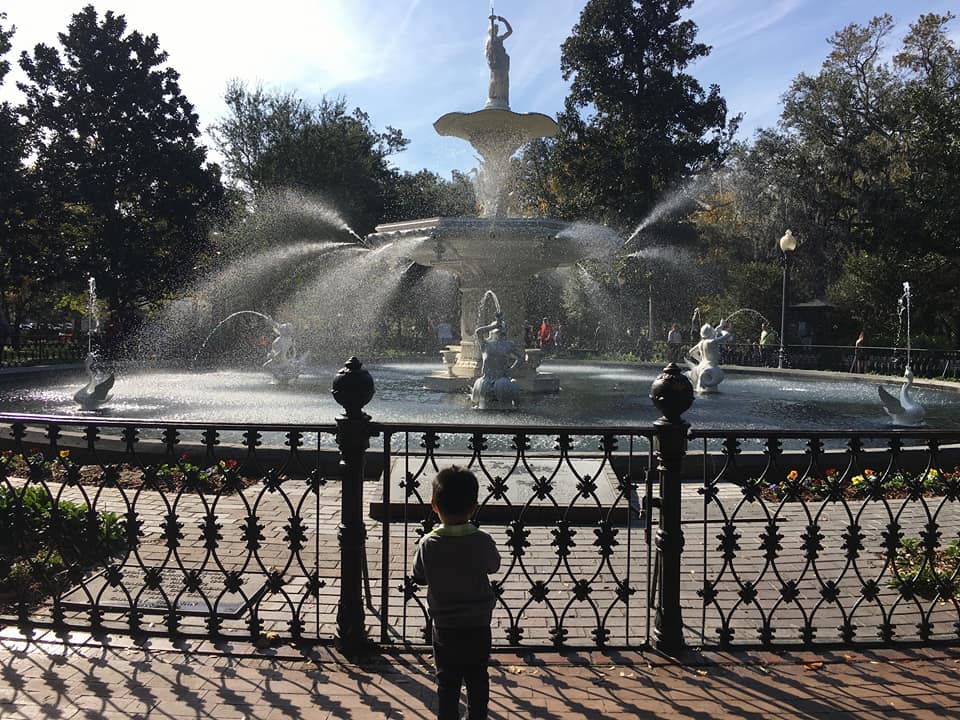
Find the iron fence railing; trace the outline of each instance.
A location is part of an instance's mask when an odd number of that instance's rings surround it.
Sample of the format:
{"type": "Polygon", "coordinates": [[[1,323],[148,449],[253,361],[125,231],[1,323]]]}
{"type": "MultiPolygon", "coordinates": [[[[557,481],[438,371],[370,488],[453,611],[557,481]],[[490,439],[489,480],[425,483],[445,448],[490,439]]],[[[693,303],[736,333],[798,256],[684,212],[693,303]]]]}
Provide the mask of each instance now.
{"type": "Polygon", "coordinates": [[[651,528],[640,508],[649,484],[652,457],[650,429],[525,428],[506,433],[496,428],[377,425],[383,438],[384,472],[378,499],[370,506],[370,516],[380,523],[381,594],[378,609],[381,642],[428,642],[430,630],[424,592],[412,579],[412,560],[417,541],[438,522],[430,506],[432,477],[440,468],[455,464],[471,469],[480,481],[479,509],[474,520],[493,536],[501,550],[502,568],[492,579],[497,601],[492,628],[496,644],[535,646],[641,646],[650,642],[651,528]]]}
{"type": "Polygon", "coordinates": [[[430,636],[424,590],[411,579],[415,543],[436,522],[429,507],[431,476],[446,464],[471,467],[481,481],[481,503],[475,519],[498,543],[504,563],[495,577],[494,641],[501,647],[554,648],[634,647],[773,647],[958,641],[960,625],[960,430],[820,431],[692,430],[676,417],[641,427],[506,427],[378,423],[361,413],[360,405],[326,426],[219,424],[0,415],[0,622],[83,629],[211,637],[338,639],[346,645],[426,643],[430,636]]]}
{"type": "Polygon", "coordinates": [[[20,337],[16,342],[5,345],[0,344],[0,367],[16,367],[37,365],[51,363],[78,362],[85,356],[86,350],[85,344],[79,343],[72,338],[46,337],[20,337]]]}
{"type": "MultiPolygon", "coordinates": [[[[792,345],[784,345],[784,367],[795,369],[890,375],[902,375],[907,363],[906,348],[826,345],[792,345]]],[[[650,342],[644,337],[634,344],[624,343],[600,347],[564,347],[554,351],[563,356],[571,357],[596,353],[628,353],[644,362],[666,363],[672,361],[682,363],[692,344],[688,342],[676,349],[659,340],[650,342]]],[[[910,356],[910,366],[916,377],[931,378],[954,378],[960,376],[960,351],[922,348],[912,348],[910,356]]],[[[724,364],[748,367],[777,367],[779,363],[779,345],[761,349],[757,343],[726,343],[721,346],[721,359],[724,364]]]]}
{"type": "Polygon", "coordinates": [[[956,640],[960,634],[960,490],[960,432],[926,431],[779,433],[694,430],[694,445],[700,445],[702,481],[688,488],[685,499],[687,540],[685,562],[699,601],[686,614],[692,643],[705,646],[883,643],[906,641],[956,640]],[[746,453],[741,448],[746,439],[763,440],[763,450],[746,453]]]}

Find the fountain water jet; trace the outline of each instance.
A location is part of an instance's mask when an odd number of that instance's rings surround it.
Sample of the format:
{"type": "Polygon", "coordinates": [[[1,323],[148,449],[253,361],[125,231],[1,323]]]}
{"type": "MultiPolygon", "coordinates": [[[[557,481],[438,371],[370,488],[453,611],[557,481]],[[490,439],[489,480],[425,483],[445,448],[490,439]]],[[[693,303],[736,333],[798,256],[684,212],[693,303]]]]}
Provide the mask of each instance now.
{"type": "Polygon", "coordinates": [[[85,410],[95,409],[106,403],[110,398],[110,393],[115,381],[114,373],[105,373],[98,370],[96,366],[96,357],[93,351],[92,341],[93,333],[99,330],[99,322],[97,310],[96,283],[94,278],[90,276],[88,280],[87,329],[87,339],[88,351],[85,357],[84,363],[88,378],[88,383],[74,394],[74,400],[85,410]]]}
{"type": "Polygon", "coordinates": [[[912,399],[911,393],[914,377],[911,365],[911,341],[910,334],[911,288],[909,282],[903,282],[903,292],[898,300],[898,330],[897,345],[900,339],[900,329],[906,316],[906,344],[907,356],[904,374],[905,382],[901,387],[897,396],[893,395],[882,386],[878,386],[878,392],[885,411],[895,426],[916,427],[924,424],[925,409],[921,404],[912,399]]]}

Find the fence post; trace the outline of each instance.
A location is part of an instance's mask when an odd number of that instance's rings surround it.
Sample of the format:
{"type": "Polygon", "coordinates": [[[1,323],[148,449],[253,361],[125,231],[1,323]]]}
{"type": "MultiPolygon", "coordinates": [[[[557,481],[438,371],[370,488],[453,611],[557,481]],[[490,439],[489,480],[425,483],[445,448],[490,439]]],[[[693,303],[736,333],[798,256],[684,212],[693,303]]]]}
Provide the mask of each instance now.
{"type": "Polygon", "coordinates": [[[369,643],[366,632],[362,585],[366,533],[363,515],[363,492],[365,452],[369,447],[369,439],[375,435],[370,428],[370,416],[363,412],[363,408],[372,398],[375,391],[373,378],[356,357],[351,357],[333,380],[332,393],[335,400],[346,410],[336,418],[337,430],[336,438],[340,453],[339,469],[341,484],[341,515],[338,531],[341,566],[339,603],[337,615],[337,630],[339,643],[346,652],[360,650],[369,643]]]}
{"type": "Polygon", "coordinates": [[[654,450],[657,458],[660,481],[660,517],[656,540],[660,580],[653,634],[654,643],[658,650],[669,655],[677,655],[684,649],[683,624],[680,602],[681,560],[684,539],[681,527],[681,498],[682,466],[687,447],[687,432],[690,426],[681,416],[692,405],[694,396],[692,383],[672,361],[651,385],[650,398],[663,416],[654,422],[654,450]]]}

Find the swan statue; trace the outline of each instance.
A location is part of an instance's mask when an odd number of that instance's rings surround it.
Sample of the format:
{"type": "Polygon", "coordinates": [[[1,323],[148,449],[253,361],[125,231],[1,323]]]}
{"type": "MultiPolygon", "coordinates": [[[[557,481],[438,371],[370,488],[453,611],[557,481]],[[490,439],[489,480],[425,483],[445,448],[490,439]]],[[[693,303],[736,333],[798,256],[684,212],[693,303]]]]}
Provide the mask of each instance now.
{"type": "Polygon", "coordinates": [[[894,426],[914,427],[923,425],[924,408],[910,397],[914,376],[911,368],[907,366],[904,372],[905,383],[900,388],[899,397],[895,397],[882,386],[878,386],[878,392],[885,411],[890,417],[894,426]]]}
{"type": "Polygon", "coordinates": [[[113,373],[104,374],[94,370],[95,357],[93,353],[88,353],[85,358],[84,363],[89,379],[87,384],[74,394],[74,400],[85,410],[95,409],[108,401],[111,397],[109,393],[115,383],[115,377],[113,373]]]}

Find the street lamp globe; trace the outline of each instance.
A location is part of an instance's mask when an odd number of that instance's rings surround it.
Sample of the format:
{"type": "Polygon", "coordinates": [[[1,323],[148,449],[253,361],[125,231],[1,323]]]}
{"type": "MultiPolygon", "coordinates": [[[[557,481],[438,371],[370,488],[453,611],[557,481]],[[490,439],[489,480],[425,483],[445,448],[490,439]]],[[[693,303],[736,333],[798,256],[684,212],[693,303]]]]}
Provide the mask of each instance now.
{"type": "Polygon", "coordinates": [[[783,236],[779,240],[779,246],[782,252],[785,254],[795,251],[798,246],[798,241],[790,229],[787,229],[783,236]]]}

